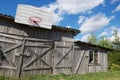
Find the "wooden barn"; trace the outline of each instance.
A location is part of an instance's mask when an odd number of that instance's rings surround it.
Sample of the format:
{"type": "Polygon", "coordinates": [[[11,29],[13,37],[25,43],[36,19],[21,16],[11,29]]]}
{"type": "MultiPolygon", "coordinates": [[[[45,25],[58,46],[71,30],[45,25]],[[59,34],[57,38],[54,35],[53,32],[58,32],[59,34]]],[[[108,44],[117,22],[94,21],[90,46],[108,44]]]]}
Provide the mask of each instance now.
{"type": "Polygon", "coordinates": [[[78,41],[74,42],[74,36],[81,32],[80,31],[75,29],[58,26],[53,25],[51,30],[49,29],[40,28],[38,27],[15,23],[13,17],[6,15],[0,14],[0,74],[3,75],[11,77],[13,76],[20,77],[25,75],[52,74],[56,75],[61,73],[68,74],[82,74],[91,72],[106,71],[107,71],[108,65],[107,56],[107,52],[109,49],[95,45],[94,45],[87,43],[78,41]]]}

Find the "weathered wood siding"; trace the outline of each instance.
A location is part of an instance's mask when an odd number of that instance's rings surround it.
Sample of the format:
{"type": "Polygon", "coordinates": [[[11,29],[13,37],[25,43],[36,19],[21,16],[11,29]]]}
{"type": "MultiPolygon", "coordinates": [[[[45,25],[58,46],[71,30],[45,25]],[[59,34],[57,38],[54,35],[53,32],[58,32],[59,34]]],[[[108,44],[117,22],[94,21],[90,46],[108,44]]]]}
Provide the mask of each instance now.
{"type": "Polygon", "coordinates": [[[62,73],[68,74],[72,74],[72,69],[73,55],[74,54],[73,51],[73,43],[69,42],[55,42],[54,57],[54,64],[53,68],[54,68],[53,74],[56,74],[54,75],[62,73]]]}
{"type": "Polygon", "coordinates": [[[57,30],[59,31],[55,30],[57,31],[51,30],[40,28],[31,27],[26,25],[25,27],[25,25],[15,24],[13,21],[4,19],[2,18],[0,18],[0,33],[13,34],[14,35],[25,36],[30,38],[34,38],[43,39],[57,41],[72,41],[73,42],[74,41],[73,37],[74,39],[74,34],[70,32],[64,32],[57,30]]]}
{"type": "Polygon", "coordinates": [[[74,59],[74,73],[79,74],[91,73],[95,72],[106,71],[108,70],[108,62],[107,55],[107,51],[103,49],[98,49],[98,64],[93,64],[89,63],[89,50],[90,52],[89,45],[88,47],[85,43],[85,45],[82,44],[80,45],[75,46],[74,59]]]}
{"type": "Polygon", "coordinates": [[[31,39],[27,38],[26,37],[24,44],[23,43],[24,39],[23,41],[22,37],[16,38],[16,36],[5,37],[5,36],[3,37],[3,36],[1,37],[0,35],[0,38],[2,41],[0,41],[0,46],[2,46],[2,50],[6,56],[6,59],[2,62],[2,66],[1,67],[0,72],[2,75],[9,76],[9,77],[14,76],[19,77],[19,75],[32,74],[32,75],[37,74],[51,74],[52,72],[52,66],[51,68],[52,62],[52,58],[53,48],[53,44],[52,46],[53,42],[51,41],[40,40],[34,39],[36,40],[29,38],[31,39]],[[21,72],[19,74],[19,68],[21,65],[19,64],[22,64],[22,66],[21,72]],[[4,38],[7,40],[3,42],[2,37],[3,39],[4,38]],[[21,62],[21,55],[23,58],[22,63],[21,62]]]}
{"type": "Polygon", "coordinates": [[[53,42],[53,41],[44,40],[32,38],[25,38],[25,42],[23,45],[23,37],[19,36],[12,35],[8,34],[0,33],[0,45],[2,48],[2,50],[5,54],[7,59],[3,61],[2,66],[0,70],[0,73],[3,75],[11,77],[14,76],[19,77],[19,74],[21,74],[23,76],[29,74],[33,75],[38,74],[55,74],[55,75],[60,73],[71,74],[72,74],[72,70],[73,54],[74,54],[73,49],[73,44],[72,42],[60,41],[53,42]],[[22,67],[21,73],[19,73],[19,67],[21,66],[20,64],[22,64],[22,67]],[[22,63],[21,62],[21,56],[23,56],[23,60],[22,63]]]}
{"type": "Polygon", "coordinates": [[[2,51],[5,53],[7,60],[4,60],[2,63],[1,69],[0,70],[0,74],[10,77],[14,76],[18,77],[23,76],[27,74],[35,75],[36,74],[57,74],[61,73],[70,74],[72,73],[72,65],[71,60],[72,62],[73,48],[73,44],[74,38],[73,40],[74,34],[69,32],[64,32],[57,30],[50,30],[39,28],[28,27],[18,24],[16,24],[12,21],[1,18],[0,21],[0,46],[2,47],[2,51]],[[25,42],[24,40],[25,38],[25,42]]]}
{"type": "Polygon", "coordinates": [[[88,45],[84,44],[79,44],[74,43],[74,34],[71,32],[55,30],[48,30],[46,29],[29,27],[24,25],[24,26],[19,24],[15,24],[13,21],[0,18],[0,45],[2,48],[3,53],[6,58],[2,63],[2,66],[0,66],[0,74],[3,75],[11,77],[15,76],[17,77],[24,76],[30,74],[30,75],[43,74],[54,74],[56,75],[61,73],[70,74],[82,74],[94,72],[103,71],[107,71],[108,66],[107,55],[106,50],[102,49],[99,48],[98,53],[98,64],[100,65],[93,65],[89,64],[89,52],[90,50],[88,45]]]}

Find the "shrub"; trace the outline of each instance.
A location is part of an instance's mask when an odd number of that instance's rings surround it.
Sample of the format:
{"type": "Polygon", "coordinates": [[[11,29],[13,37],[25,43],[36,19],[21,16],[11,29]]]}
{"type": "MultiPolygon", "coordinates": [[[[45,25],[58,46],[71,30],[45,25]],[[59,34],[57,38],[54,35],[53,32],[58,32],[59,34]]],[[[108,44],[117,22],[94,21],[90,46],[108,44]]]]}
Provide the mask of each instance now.
{"type": "Polygon", "coordinates": [[[109,70],[113,70],[111,71],[116,70],[114,71],[118,70],[116,71],[120,70],[120,52],[116,51],[113,51],[111,52],[108,53],[109,67],[109,70]]]}

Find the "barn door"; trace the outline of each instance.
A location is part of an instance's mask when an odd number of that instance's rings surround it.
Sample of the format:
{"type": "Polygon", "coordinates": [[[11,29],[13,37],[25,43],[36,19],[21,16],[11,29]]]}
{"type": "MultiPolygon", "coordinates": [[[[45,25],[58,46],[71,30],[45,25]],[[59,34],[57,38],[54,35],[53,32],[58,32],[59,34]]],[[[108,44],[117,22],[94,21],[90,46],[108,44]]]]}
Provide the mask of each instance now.
{"type": "Polygon", "coordinates": [[[17,54],[18,48],[21,52],[22,40],[22,38],[20,38],[6,34],[0,33],[0,48],[1,46],[0,53],[0,57],[1,55],[0,60],[0,74],[6,76],[10,77],[15,76],[16,76],[18,69],[19,65],[18,67],[18,63],[15,62],[16,56],[16,52],[17,54]]]}
{"type": "Polygon", "coordinates": [[[6,34],[0,34],[0,46],[2,49],[1,48],[0,53],[2,53],[5,59],[1,61],[0,62],[0,74],[10,77],[17,76],[15,77],[19,77],[25,74],[33,74],[31,75],[38,74],[48,74],[52,73],[52,62],[53,64],[52,56],[54,45],[52,41],[40,40],[41,39],[29,38],[25,38],[23,39],[22,37],[14,36],[6,34]]]}
{"type": "Polygon", "coordinates": [[[89,53],[88,55],[88,49],[87,51],[84,47],[83,49],[75,49],[74,60],[74,67],[73,65],[74,69],[74,73],[77,74],[84,74],[88,72],[88,61],[89,63],[88,57],[89,53]]]}
{"type": "Polygon", "coordinates": [[[29,74],[33,75],[38,74],[51,74],[53,69],[52,68],[52,62],[53,64],[52,60],[52,56],[54,45],[52,41],[38,40],[26,39],[26,41],[24,49],[24,55],[20,55],[23,57],[23,60],[21,60],[22,62],[22,70],[19,71],[22,71],[22,75],[29,74]]]}
{"type": "Polygon", "coordinates": [[[55,48],[54,51],[55,49],[54,53],[55,52],[54,56],[54,60],[53,73],[55,75],[60,73],[71,74],[72,72],[72,58],[73,60],[72,55],[73,51],[72,53],[73,49],[73,43],[67,42],[56,42],[55,44],[55,48]]]}

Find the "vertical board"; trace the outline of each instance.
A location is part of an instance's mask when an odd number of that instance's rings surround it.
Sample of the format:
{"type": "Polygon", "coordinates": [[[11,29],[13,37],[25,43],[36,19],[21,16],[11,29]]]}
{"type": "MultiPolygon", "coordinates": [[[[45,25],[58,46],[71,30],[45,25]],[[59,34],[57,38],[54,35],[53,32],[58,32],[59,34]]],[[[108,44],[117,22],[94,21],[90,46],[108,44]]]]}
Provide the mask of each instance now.
{"type": "Polygon", "coordinates": [[[103,61],[104,59],[103,63],[104,69],[102,70],[107,71],[108,69],[108,56],[106,52],[107,51],[103,51],[103,61]]]}
{"type": "Polygon", "coordinates": [[[52,28],[53,16],[54,15],[50,12],[41,8],[33,7],[35,6],[27,5],[19,4],[17,8],[17,10],[15,18],[15,22],[18,23],[27,24],[28,25],[40,27],[50,29],[52,28]]]}

